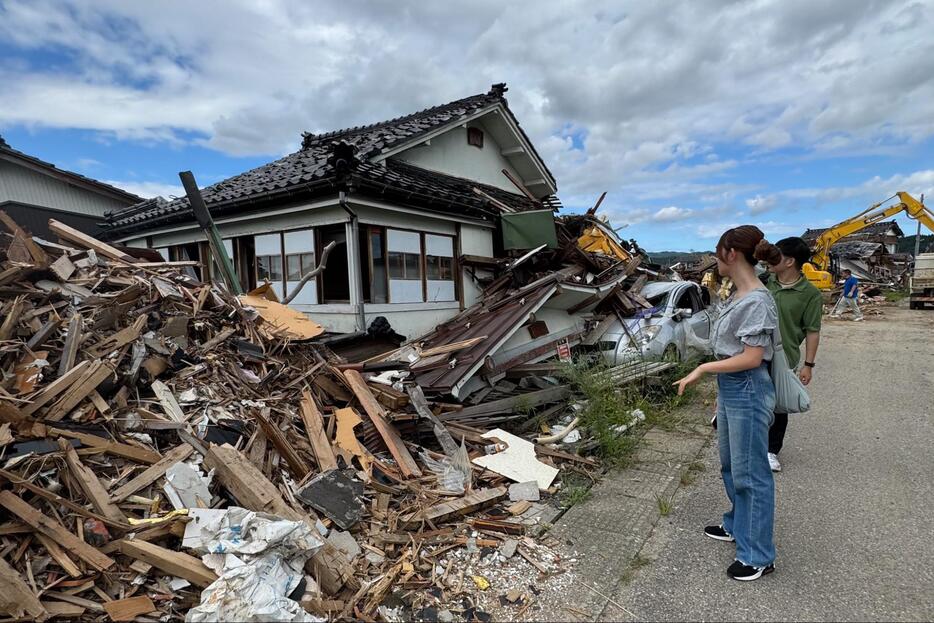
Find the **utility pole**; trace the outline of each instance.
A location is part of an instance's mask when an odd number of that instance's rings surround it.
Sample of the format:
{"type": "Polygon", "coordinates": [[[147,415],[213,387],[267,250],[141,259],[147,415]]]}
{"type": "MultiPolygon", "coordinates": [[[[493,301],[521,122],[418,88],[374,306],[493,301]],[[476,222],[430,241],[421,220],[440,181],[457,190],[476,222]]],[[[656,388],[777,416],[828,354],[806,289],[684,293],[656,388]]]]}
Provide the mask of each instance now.
{"type": "MultiPolygon", "coordinates": [[[[227,254],[220,235],[207,208],[193,175],[190,171],[184,171],[179,173],[193,212],[202,230],[206,236],[212,252],[221,270],[221,276],[229,292],[235,295],[244,294],[231,260],[227,254]]],[[[205,263],[204,272],[211,270],[209,264],[205,263]]]]}

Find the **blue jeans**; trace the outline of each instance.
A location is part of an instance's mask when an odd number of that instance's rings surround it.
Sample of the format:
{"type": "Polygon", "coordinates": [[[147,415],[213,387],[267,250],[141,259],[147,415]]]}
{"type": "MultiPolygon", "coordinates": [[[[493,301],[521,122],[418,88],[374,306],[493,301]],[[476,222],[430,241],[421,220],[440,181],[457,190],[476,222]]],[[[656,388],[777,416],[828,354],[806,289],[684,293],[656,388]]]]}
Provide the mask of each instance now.
{"type": "Polygon", "coordinates": [[[775,403],[775,393],[767,365],[765,362],[755,369],[718,375],[718,406],[717,423],[722,476],[725,488],[732,507],[723,517],[723,528],[736,539],[736,559],[747,565],[763,567],[773,563],[775,558],[773,531],[775,501],[773,476],[767,458],[769,429],[772,422],[775,403]]]}

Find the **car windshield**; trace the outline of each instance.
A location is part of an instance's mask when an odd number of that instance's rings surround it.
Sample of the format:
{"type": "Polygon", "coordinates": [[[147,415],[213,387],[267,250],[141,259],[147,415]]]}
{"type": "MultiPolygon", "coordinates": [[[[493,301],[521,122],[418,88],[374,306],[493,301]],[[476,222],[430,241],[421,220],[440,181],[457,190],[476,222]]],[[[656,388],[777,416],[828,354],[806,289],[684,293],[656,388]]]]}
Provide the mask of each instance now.
{"type": "Polygon", "coordinates": [[[663,309],[666,307],[671,291],[669,290],[655,296],[647,299],[652,306],[656,308],[663,309]]]}

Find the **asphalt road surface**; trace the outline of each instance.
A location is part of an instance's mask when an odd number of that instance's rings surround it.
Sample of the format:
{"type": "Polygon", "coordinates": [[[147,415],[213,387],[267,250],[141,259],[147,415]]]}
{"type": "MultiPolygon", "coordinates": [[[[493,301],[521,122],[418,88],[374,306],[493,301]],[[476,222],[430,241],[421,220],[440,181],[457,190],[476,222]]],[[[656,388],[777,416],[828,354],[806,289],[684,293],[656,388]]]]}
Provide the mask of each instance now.
{"type": "Polygon", "coordinates": [[[814,407],[810,414],[792,416],[781,457],[785,470],[776,476],[776,572],[750,584],[732,581],[724,573],[735,554],[733,546],[703,537],[703,525],[718,522],[727,502],[720,478],[715,443],[702,453],[706,469],[694,484],[679,490],[672,513],[662,519],[640,555],[652,561],[618,587],[612,601],[628,610],[626,614],[609,606],[602,617],[659,620],[934,620],[934,312],[886,308],[884,317],[867,317],[866,322],[826,321],[812,387],[814,407]]]}

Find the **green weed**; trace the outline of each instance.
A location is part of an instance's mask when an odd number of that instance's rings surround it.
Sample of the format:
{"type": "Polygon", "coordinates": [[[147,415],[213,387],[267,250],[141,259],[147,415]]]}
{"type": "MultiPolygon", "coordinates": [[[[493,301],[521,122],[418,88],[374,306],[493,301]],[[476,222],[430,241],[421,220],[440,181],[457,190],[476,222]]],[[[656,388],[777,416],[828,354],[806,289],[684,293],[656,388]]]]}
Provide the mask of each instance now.
{"type": "Polygon", "coordinates": [[[669,515],[673,507],[673,502],[672,498],[667,498],[660,496],[656,496],[657,506],[661,517],[665,517],[669,515]]]}

